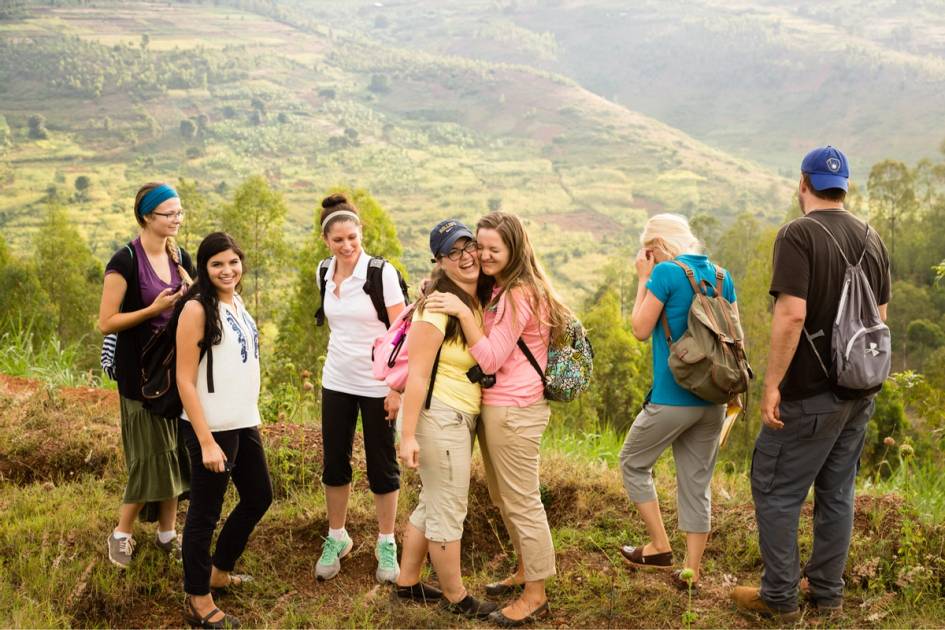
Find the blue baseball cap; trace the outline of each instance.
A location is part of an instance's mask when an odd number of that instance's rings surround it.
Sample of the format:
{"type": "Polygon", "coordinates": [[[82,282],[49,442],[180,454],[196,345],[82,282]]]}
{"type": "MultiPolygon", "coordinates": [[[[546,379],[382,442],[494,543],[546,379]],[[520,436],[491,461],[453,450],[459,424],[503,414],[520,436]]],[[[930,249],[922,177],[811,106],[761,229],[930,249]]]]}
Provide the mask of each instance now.
{"type": "Polygon", "coordinates": [[[452,248],[456,241],[463,237],[474,239],[473,233],[460,221],[453,219],[447,219],[440,222],[431,230],[430,237],[430,247],[434,257],[447,254],[452,248]]]}
{"type": "Polygon", "coordinates": [[[848,190],[849,170],[847,158],[840,150],[828,145],[813,150],[804,157],[801,167],[801,172],[807,175],[814,190],[820,191],[839,188],[845,191],[848,190]]]}

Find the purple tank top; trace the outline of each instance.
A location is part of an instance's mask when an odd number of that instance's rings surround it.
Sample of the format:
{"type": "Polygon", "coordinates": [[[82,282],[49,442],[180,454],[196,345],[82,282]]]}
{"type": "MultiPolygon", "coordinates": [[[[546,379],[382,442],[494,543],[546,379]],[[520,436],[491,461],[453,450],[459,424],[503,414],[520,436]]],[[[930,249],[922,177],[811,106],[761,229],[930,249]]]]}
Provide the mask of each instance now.
{"type": "MultiPolygon", "coordinates": [[[[138,237],[133,242],[137,264],[138,279],[142,304],[146,306],[151,305],[159,294],[165,289],[170,288],[176,292],[181,287],[181,278],[177,266],[168,255],[168,262],[170,270],[171,283],[165,283],[154,271],[138,237]]],[[[160,329],[170,321],[173,309],[169,308],[150,320],[149,323],[154,330],[160,329]]]]}

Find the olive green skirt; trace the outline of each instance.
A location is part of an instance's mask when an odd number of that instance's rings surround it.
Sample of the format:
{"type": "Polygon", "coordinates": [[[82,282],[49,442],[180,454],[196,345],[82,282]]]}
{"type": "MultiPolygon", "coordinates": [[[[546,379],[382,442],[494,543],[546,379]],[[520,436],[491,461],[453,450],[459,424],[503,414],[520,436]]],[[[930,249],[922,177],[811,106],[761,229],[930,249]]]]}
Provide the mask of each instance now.
{"type": "MultiPolygon", "coordinates": [[[[120,397],[121,431],[123,450],[128,476],[128,480],[123,499],[123,503],[151,503],[177,498],[189,490],[189,462],[184,445],[178,442],[178,419],[166,419],[150,412],[138,401],[120,397]]],[[[152,520],[145,514],[152,514],[154,510],[143,510],[142,517],[146,520],[152,520]]]]}

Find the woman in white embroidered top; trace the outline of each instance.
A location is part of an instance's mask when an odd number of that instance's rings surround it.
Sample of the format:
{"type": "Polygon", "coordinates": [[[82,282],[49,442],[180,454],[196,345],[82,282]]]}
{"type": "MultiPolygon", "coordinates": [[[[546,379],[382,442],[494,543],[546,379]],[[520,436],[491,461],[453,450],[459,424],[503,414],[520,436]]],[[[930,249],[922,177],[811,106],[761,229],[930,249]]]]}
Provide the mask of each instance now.
{"type": "Polygon", "coordinates": [[[340,570],[340,560],[352,550],[353,543],[345,528],[346,516],[352,476],[351,460],[354,436],[360,411],[363,432],[368,482],[373,495],[378,525],[378,538],[374,549],[377,562],[375,577],[380,582],[394,582],[399,575],[394,529],[400,483],[400,474],[394,442],[395,430],[394,423],[400,404],[400,394],[373,376],[372,363],[373,340],[387,332],[387,324],[380,319],[383,314],[392,323],[406,306],[395,267],[385,262],[379,265],[362,247],[362,226],[357,207],[341,193],[323,199],[321,217],[322,236],[331,254],[325,277],[323,311],[330,328],[327,355],[322,374],[322,401],[323,483],[325,487],[329,531],[316,567],[316,578],[326,580],[335,577],[340,570]],[[381,294],[366,292],[371,277],[380,284],[381,294]]]}
{"type": "Polygon", "coordinates": [[[209,590],[237,586],[251,577],[230,573],[246,546],[249,536],[272,502],[272,488],[259,431],[260,417],[258,406],[260,379],[258,330],[237,292],[243,272],[243,253],[230,235],[216,231],[202,240],[197,253],[197,281],[184,297],[176,336],[177,384],[184,410],[179,429],[190,456],[192,475],[190,499],[182,541],[185,596],[184,617],[194,627],[210,628],[239,627],[239,621],[216,608],[209,590]],[[211,560],[210,551],[211,539],[219,519],[228,483],[231,477],[241,500],[226,519],[211,560]]]}

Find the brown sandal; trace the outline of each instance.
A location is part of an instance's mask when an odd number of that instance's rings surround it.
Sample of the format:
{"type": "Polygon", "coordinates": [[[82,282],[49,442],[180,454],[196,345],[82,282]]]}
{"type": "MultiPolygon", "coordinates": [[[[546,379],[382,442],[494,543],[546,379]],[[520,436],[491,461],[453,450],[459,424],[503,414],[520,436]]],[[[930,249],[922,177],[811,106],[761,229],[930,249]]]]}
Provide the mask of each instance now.
{"type": "Polygon", "coordinates": [[[632,565],[636,567],[651,570],[660,570],[667,571],[672,569],[673,563],[673,556],[672,551],[647,555],[643,555],[643,546],[635,547],[628,545],[624,545],[620,551],[623,557],[632,565]]]}

